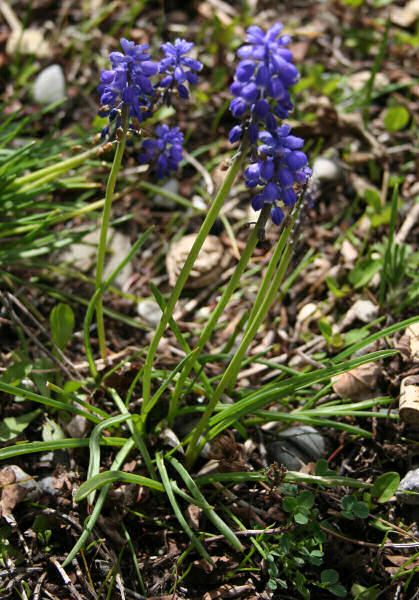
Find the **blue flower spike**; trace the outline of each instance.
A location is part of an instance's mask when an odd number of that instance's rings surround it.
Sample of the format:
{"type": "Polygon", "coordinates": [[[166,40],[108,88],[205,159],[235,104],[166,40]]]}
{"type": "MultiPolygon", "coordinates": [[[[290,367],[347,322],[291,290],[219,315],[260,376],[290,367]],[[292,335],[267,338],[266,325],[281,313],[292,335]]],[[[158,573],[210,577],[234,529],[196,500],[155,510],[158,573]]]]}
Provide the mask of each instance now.
{"type": "Polygon", "coordinates": [[[166,102],[170,104],[171,100],[171,90],[176,87],[181,98],[185,99],[189,98],[189,91],[185,84],[186,81],[191,85],[195,85],[198,80],[196,73],[201,70],[203,66],[201,62],[185,55],[189,53],[194,46],[194,42],[189,42],[183,39],[177,38],[174,44],[168,42],[160,46],[166,56],[160,61],[159,68],[159,72],[166,75],[159,83],[160,87],[166,88],[166,102]]]}
{"type": "MultiPolygon", "coordinates": [[[[162,99],[170,105],[172,89],[177,88],[180,98],[189,98],[189,92],[186,84],[193,85],[199,81],[196,72],[201,71],[203,64],[187,55],[195,45],[183,39],[176,39],[174,44],[167,42],[161,46],[165,56],[160,62],[152,62],[148,44],[137,44],[122,37],[120,41],[122,51],[112,52],[109,57],[113,69],[102,71],[98,90],[101,96],[100,116],[109,118],[109,122],[115,126],[117,137],[121,122],[122,107],[127,107],[129,119],[128,127],[136,136],[140,132],[141,124],[153,115],[153,110],[162,99]],[[152,83],[151,78],[157,75],[164,76],[156,83],[152,83]],[[165,88],[164,95],[156,93],[159,88],[165,88]]],[[[142,163],[155,163],[156,177],[160,179],[176,171],[183,158],[183,135],[178,127],[170,128],[163,123],[155,127],[155,139],[149,138],[143,141],[138,159],[142,163]]],[[[108,136],[109,125],[102,129],[102,137],[108,136]]]]}
{"type": "Polygon", "coordinates": [[[157,126],[155,132],[158,139],[148,139],[144,141],[141,146],[141,152],[137,157],[140,163],[145,164],[156,160],[156,178],[162,179],[178,169],[179,164],[183,158],[183,135],[178,126],[170,129],[167,125],[163,124],[157,126]]]}
{"type": "Polygon", "coordinates": [[[131,127],[133,128],[133,119],[140,123],[152,115],[151,104],[151,98],[155,92],[149,77],[157,74],[159,69],[158,63],[151,61],[151,54],[147,52],[149,44],[137,45],[133,42],[123,38],[119,41],[124,52],[112,52],[109,56],[113,69],[101,71],[101,83],[98,89],[101,96],[101,116],[109,116],[110,121],[118,120],[119,112],[124,104],[128,107],[131,127]]]}
{"type": "Polygon", "coordinates": [[[291,41],[289,36],[281,34],[283,27],[281,23],[277,23],[265,32],[255,25],[247,28],[246,43],[236,52],[241,59],[237,67],[234,80],[231,86],[231,92],[234,97],[230,104],[230,110],[235,118],[240,119],[240,125],[236,125],[230,130],[229,139],[231,143],[239,142],[246,136],[251,146],[251,163],[245,171],[245,183],[248,188],[257,188],[257,192],[252,201],[253,209],[259,211],[266,204],[271,205],[271,219],[276,225],[280,225],[284,218],[284,207],[294,207],[297,200],[296,189],[307,182],[312,173],[306,155],[301,149],[304,144],[304,140],[291,134],[291,127],[287,124],[280,124],[281,120],[287,118],[293,107],[290,96],[289,89],[298,82],[299,74],[292,61],[292,52],[286,47],[291,41]]]}

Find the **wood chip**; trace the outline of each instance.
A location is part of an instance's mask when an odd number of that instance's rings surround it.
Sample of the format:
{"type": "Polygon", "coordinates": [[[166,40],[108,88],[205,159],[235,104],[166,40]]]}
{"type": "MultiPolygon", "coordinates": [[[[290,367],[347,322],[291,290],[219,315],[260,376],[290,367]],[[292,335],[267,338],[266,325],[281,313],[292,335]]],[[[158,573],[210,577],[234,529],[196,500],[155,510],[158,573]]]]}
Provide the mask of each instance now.
{"type": "Polygon", "coordinates": [[[419,425],[419,376],[411,376],[402,380],[401,385],[400,392],[399,409],[400,417],[403,421],[412,425],[419,425]]]}

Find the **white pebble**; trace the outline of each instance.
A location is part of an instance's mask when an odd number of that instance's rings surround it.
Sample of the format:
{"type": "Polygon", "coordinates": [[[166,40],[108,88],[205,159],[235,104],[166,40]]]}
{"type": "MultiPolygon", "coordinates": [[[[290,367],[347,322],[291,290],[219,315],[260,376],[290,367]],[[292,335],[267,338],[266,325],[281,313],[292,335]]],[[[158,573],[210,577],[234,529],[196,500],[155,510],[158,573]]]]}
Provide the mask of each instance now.
{"type": "Polygon", "coordinates": [[[156,328],[161,320],[162,312],[159,306],[155,301],[150,299],[146,299],[138,304],[138,313],[141,319],[145,322],[152,327],[156,328]]]}
{"type": "Polygon", "coordinates": [[[33,95],[36,102],[42,104],[49,104],[63,99],[66,97],[65,88],[65,81],[62,69],[59,64],[53,64],[46,68],[38,74],[34,84],[33,95]]]}
{"type": "Polygon", "coordinates": [[[314,160],[313,167],[313,174],[312,176],[314,180],[328,182],[337,181],[341,175],[341,171],[339,167],[336,162],[327,158],[322,157],[318,157],[314,160]]]}

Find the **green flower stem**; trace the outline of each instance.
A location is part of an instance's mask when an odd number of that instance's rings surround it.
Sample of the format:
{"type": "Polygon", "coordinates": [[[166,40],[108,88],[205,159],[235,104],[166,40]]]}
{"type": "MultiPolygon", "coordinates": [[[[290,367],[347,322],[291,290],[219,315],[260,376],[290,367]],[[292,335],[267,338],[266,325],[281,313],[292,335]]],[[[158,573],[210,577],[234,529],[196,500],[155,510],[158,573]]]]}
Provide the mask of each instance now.
{"type": "Polygon", "coordinates": [[[391,258],[391,254],[394,247],[395,228],[397,217],[398,193],[398,184],[396,184],[393,189],[391,205],[391,211],[389,231],[388,239],[385,251],[380,283],[379,298],[379,304],[383,309],[386,297],[386,291],[389,287],[388,282],[388,274],[391,258]]]}
{"type": "MultiPolygon", "coordinates": [[[[249,316],[247,328],[241,344],[247,343],[245,350],[240,359],[236,361],[236,356],[232,360],[228,369],[233,369],[232,364],[235,363],[235,372],[232,372],[228,386],[229,391],[233,388],[237,378],[240,367],[241,361],[247,348],[265,317],[271,305],[274,301],[278,291],[282,283],[291,258],[293,249],[290,238],[292,237],[294,225],[299,215],[303,202],[305,194],[304,190],[285,225],[270,261],[251,311],[249,316]],[[253,332],[252,336],[249,332],[253,332]]],[[[240,346],[236,353],[240,354],[240,346]]]]}
{"type": "Polygon", "coordinates": [[[169,320],[173,313],[174,309],[202,246],[231,189],[235,179],[242,165],[243,161],[246,156],[247,144],[244,144],[234,160],[227,173],[223,183],[202,225],[175,285],[154,336],[151,342],[144,367],[143,386],[143,395],[142,412],[147,413],[148,405],[150,401],[151,393],[151,388],[152,368],[158,345],[163,335],[169,320]]]}
{"type": "Polygon", "coordinates": [[[75,168],[87,160],[97,155],[100,146],[96,146],[88,151],[55,164],[17,178],[8,187],[8,189],[13,189],[20,188],[20,191],[26,191],[38,186],[42,181],[42,184],[56,178],[60,175],[70,170],[75,168]]]}
{"type": "Polygon", "coordinates": [[[284,252],[281,261],[274,279],[262,304],[257,312],[253,321],[249,323],[241,343],[218,385],[199,422],[194,431],[186,452],[186,466],[191,467],[195,460],[199,452],[201,445],[199,441],[205,430],[212,414],[224,391],[230,386],[234,385],[239,370],[244,356],[251,342],[254,338],[273,301],[274,301],[280,285],[285,274],[292,255],[292,249],[289,245],[284,252]]]}
{"type": "Polygon", "coordinates": [[[263,278],[249,316],[248,323],[251,323],[255,317],[263,300],[266,296],[267,292],[272,280],[274,273],[282,254],[285,245],[289,238],[291,226],[284,227],[284,228],[276,245],[263,278]]]}
{"type": "Polygon", "coordinates": [[[254,317],[252,321],[249,320],[245,334],[239,347],[223,377],[226,381],[226,387],[232,388],[235,384],[242,361],[247,350],[250,344],[254,338],[268,311],[277,296],[279,288],[282,283],[292,256],[292,248],[289,244],[285,250],[271,286],[268,291],[267,294],[254,317]]]}
{"type": "Polygon", "coordinates": [[[285,246],[292,232],[293,227],[301,206],[302,200],[301,198],[288,224],[284,229],[279,240],[262,283],[263,296],[259,293],[253,307],[243,339],[219,383],[199,422],[194,431],[186,452],[186,466],[191,467],[195,461],[203,442],[199,440],[206,429],[213,412],[223,393],[228,388],[234,386],[244,356],[251,342],[254,338],[270,307],[277,296],[278,290],[285,276],[292,254],[292,245],[285,246]],[[279,259],[279,265],[274,275],[273,273],[279,259]],[[273,274],[273,278],[271,284],[270,282],[273,274]]]}
{"type": "Polygon", "coordinates": [[[232,276],[208,322],[202,332],[194,349],[194,353],[187,362],[184,367],[176,384],[170,403],[168,415],[168,419],[169,427],[172,427],[174,419],[176,415],[179,398],[184,388],[184,384],[191,370],[197,362],[198,358],[209,339],[218,321],[231,297],[239,284],[242,275],[251,257],[258,240],[258,234],[260,230],[264,228],[269,215],[269,206],[265,205],[262,209],[257,222],[249,238],[245,248],[232,276]]]}
{"type": "MultiPolygon", "coordinates": [[[[128,125],[128,108],[125,104],[122,109],[121,122],[121,132],[107,184],[102,219],[100,235],[97,258],[95,286],[97,292],[101,287],[103,275],[106,247],[107,236],[109,225],[112,202],[117,178],[120,168],[125,147],[128,125]]],[[[96,306],[96,312],[99,346],[101,357],[106,359],[106,344],[103,315],[103,307],[102,294],[100,294],[96,306]]]]}

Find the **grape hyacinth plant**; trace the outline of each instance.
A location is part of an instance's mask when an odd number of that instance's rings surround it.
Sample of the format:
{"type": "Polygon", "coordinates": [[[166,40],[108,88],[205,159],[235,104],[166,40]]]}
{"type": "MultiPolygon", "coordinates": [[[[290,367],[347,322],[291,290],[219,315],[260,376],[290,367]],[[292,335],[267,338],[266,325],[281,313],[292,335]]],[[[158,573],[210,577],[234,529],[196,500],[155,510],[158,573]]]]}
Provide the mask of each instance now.
{"type": "MultiPolygon", "coordinates": [[[[233,390],[245,354],[278,294],[292,255],[290,240],[301,205],[300,188],[305,185],[311,174],[306,155],[302,152],[303,140],[292,135],[289,126],[281,122],[292,109],[289,89],[298,81],[298,73],[288,49],[289,37],[281,34],[282,25],[278,23],[264,33],[259,27],[248,27],[246,44],[237,51],[240,58],[231,90],[234,97],[230,105],[231,113],[241,121],[230,132],[230,143],[240,142],[240,146],[218,192],[207,213],[166,304],[159,292],[154,291],[163,313],[149,346],[144,366],[137,376],[142,378],[142,394],[141,411],[137,425],[129,424],[136,444],[141,453],[153,487],[160,489],[152,459],[147,446],[147,417],[173,379],[175,387],[169,393],[168,426],[172,428],[191,372],[195,370],[207,388],[208,401],[194,430],[182,442],[186,445],[185,462],[186,470],[192,468],[203,445],[231,424],[227,421],[221,424],[213,423],[214,412],[224,393],[233,390]],[[174,332],[178,331],[173,318],[174,309],[204,242],[230,193],[234,182],[248,156],[251,164],[245,170],[245,186],[258,189],[252,204],[261,213],[231,277],[193,348],[182,338],[182,344],[186,356],[161,386],[153,392],[152,380],[158,376],[154,370],[154,361],[159,343],[169,323],[174,332]],[[278,225],[282,224],[284,208],[291,210],[290,217],[284,225],[263,278],[240,344],[214,390],[202,370],[198,360],[239,283],[269,216],[278,225]]],[[[165,56],[159,63],[152,62],[147,43],[139,46],[122,38],[121,45],[124,52],[114,52],[109,55],[113,69],[102,71],[100,89],[102,107],[100,113],[109,117],[110,126],[114,126],[117,148],[108,181],[98,254],[95,295],[92,299],[85,324],[85,338],[92,374],[97,377],[88,337],[92,311],[95,304],[101,355],[106,356],[102,301],[103,284],[102,279],[107,230],[113,193],[124,150],[127,135],[140,136],[145,132],[142,127],[161,104],[171,104],[175,92],[182,100],[189,97],[187,85],[196,85],[201,63],[187,55],[194,43],[179,39],[161,46],[165,56]]],[[[161,179],[176,170],[182,158],[183,136],[179,128],[158,123],[154,137],[149,135],[142,141],[138,158],[141,164],[156,164],[156,178],[161,179]]],[[[168,480],[162,455],[157,452],[155,460],[161,479],[179,520],[201,554],[207,558],[206,552],[178,513],[172,493],[166,486],[168,480]]],[[[133,384],[124,402],[112,392],[118,407],[128,419],[127,408],[134,388],[133,384]]],[[[217,524],[236,548],[240,550],[241,544],[233,533],[217,520],[217,524]]],[[[73,550],[67,564],[84,541],[84,537],[73,550]]],[[[102,134],[110,137],[109,125],[102,134]]],[[[184,476],[184,468],[178,464],[177,468],[184,476]]],[[[91,518],[89,529],[95,521],[91,518]]]]}
{"type": "MultiPolygon", "coordinates": [[[[102,131],[102,138],[110,136],[110,125],[115,133],[117,148],[108,181],[102,219],[96,270],[96,310],[99,344],[102,359],[106,357],[106,348],[101,289],[106,248],[106,241],[113,195],[128,135],[138,136],[143,135],[141,124],[154,115],[154,111],[164,102],[167,106],[172,103],[173,89],[177,89],[180,98],[185,99],[190,96],[185,82],[191,85],[196,84],[198,79],[195,72],[202,70],[202,63],[185,55],[194,47],[194,43],[181,39],[176,39],[174,45],[169,42],[160,46],[165,56],[160,62],[152,61],[148,43],[139,45],[122,37],[120,41],[123,52],[111,52],[109,58],[113,69],[103,70],[100,77],[101,81],[99,88],[101,106],[99,114],[104,117],[109,116],[109,124],[102,131]],[[152,81],[153,76],[161,77],[155,82],[152,81]]],[[[183,157],[183,135],[178,127],[171,129],[166,124],[158,124],[155,130],[155,138],[149,137],[142,142],[138,159],[141,164],[155,165],[156,177],[161,179],[176,171],[183,157]]]]}
{"type": "MultiPolygon", "coordinates": [[[[233,99],[230,104],[230,111],[242,122],[231,130],[229,137],[231,144],[240,141],[240,148],[204,222],[169,301],[168,305],[150,346],[144,371],[142,412],[144,419],[154,404],[151,395],[152,365],[157,348],[190,270],[202,244],[231,189],[234,180],[248,154],[251,162],[245,171],[246,187],[259,189],[252,202],[253,208],[262,212],[254,232],[251,236],[232,277],[201,335],[192,354],[183,367],[170,403],[169,424],[173,424],[180,396],[187,377],[207,343],[226,305],[237,286],[257,242],[258,232],[263,229],[269,211],[274,224],[280,225],[284,218],[284,207],[291,209],[296,205],[299,190],[306,184],[311,174],[307,157],[301,149],[304,143],[302,139],[292,135],[290,125],[280,123],[293,108],[289,90],[298,80],[298,71],[292,63],[292,53],[285,47],[290,41],[289,36],[281,35],[282,24],[278,23],[265,33],[258,27],[252,26],[247,29],[246,43],[238,51],[238,56],[243,59],[239,62],[231,89],[233,99]]],[[[215,391],[200,421],[193,434],[186,453],[188,466],[192,465],[204,441],[198,442],[204,433],[216,405],[225,389],[231,389],[236,379],[242,358],[275,297],[286,271],[291,255],[291,246],[285,247],[291,233],[298,209],[291,223],[284,229],[248,321],[247,333],[215,391]]]]}

